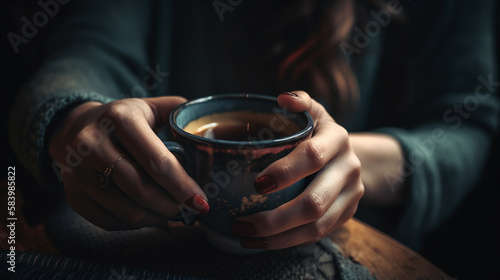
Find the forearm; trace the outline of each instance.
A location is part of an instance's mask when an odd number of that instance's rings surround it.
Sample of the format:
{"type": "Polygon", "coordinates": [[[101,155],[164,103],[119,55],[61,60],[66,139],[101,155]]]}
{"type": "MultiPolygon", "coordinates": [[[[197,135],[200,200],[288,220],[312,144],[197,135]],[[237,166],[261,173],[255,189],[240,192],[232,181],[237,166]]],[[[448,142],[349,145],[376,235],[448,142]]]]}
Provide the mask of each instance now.
{"type": "Polygon", "coordinates": [[[404,193],[406,192],[403,174],[403,155],[402,150],[397,140],[390,136],[385,134],[373,133],[352,133],[349,135],[351,144],[355,152],[361,163],[361,176],[365,189],[365,193],[362,202],[373,205],[386,206],[398,205],[404,201],[404,193]]]}

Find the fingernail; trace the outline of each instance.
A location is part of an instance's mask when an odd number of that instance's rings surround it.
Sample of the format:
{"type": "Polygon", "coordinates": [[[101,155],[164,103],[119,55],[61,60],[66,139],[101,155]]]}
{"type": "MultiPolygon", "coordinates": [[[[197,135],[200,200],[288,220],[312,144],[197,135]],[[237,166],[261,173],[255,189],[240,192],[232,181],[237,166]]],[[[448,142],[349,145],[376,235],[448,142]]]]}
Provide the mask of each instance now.
{"type": "Polygon", "coordinates": [[[292,92],[284,92],[279,95],[288,95],[292,97],[297,98],[298,96],[298,95],[292,92]]]}
{"type": "Polygon", "coordinates": [[[199,195],[194,195],[184,203],[186,205],[191,208],[200,212],[200,214],[206,214],[210,209],[208,202],[199,195]]]}
{"type": "Polygon", "coordinates": [[[274,178],[268,175],[265,175],[255,180],[254,185],[255,190],[259,193],[261,194],[265,194],[270,192],[275,189],[277,188],[274,178]]]}
{"type": "Polygon", "coordinates": [[[251,236],[256,235],[256,230],[255,226],[251,223],[239,221],[234,221],[231,226],[231,231],[233,235],[240,236],[251,236]]]}
{"type": "Polygon", "coordinates": [[[268,247],[267,239],[258,237],[253,238],[249,237],[247,238],[241,238],[240,242],[240,246],[243,248],[254,249],[267,249],[268,247]]]}

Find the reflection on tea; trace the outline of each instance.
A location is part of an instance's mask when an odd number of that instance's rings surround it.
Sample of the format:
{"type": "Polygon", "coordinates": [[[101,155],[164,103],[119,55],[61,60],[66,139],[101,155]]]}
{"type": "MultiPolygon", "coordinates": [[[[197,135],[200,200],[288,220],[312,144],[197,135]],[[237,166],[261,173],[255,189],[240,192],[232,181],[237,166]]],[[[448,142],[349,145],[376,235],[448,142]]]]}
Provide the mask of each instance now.
{"type": "Polygon", "coordinates": [[[188,123],[183,129],[187,132],[199,136],[212,139],[235,141],[244,141],[267,140],[281,138],[292,135],[300,131],[300,129],[296,123],[284,115],[275,113],[265,113],[249,111],[230,111],[232,112],[217,113],[204,116],[188,123]]]}

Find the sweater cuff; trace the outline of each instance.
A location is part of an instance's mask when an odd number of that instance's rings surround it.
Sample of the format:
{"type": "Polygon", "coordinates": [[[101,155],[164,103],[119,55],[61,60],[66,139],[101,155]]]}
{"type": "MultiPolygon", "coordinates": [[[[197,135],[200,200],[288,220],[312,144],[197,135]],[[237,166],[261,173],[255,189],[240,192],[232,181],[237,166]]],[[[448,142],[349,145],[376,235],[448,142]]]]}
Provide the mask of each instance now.
{"type": "Polygon", "coordinates": [[[376,130],[377,132],[389,135],[395,138],[399,143],[403,152],[404,164],[400,174],[386,174],[386,180],[396,179],[398,176],[402,176],[405,181],[405,186],[408,190],[406,203],[399,219],[396,223],[392,234],[395,238],[417,250],[421,247],[421,241],[423,236],[429,228],[429,225],[433,225],[437,224],[439,219],[441,191],[439,185],[440,178],[436,159],[432,157],[432,153],[428,152],[424,141],[417,135],[407,130],[398,128],[381,128],[376,130]]]}
{"type": "Polygon", "coordinates": [[[28,150],[26,154],[27,158],[22,161],[31,173],[32,173],[42,186],[54,192],[59,194],[63,191],[62,187],[62,179],[57,164],[52,160],[47,151],[46,146],[48,128],[52,126],[53,123],[58,121],[58,117],[63,112],[82,103],[93,101],[105,103],[112,101],[110,98],[94,93],[72,93],[61,96],[51,97],[37,106],[31,114],[34,118],[26,126],[29,135],[27,144],[28,150]]]}

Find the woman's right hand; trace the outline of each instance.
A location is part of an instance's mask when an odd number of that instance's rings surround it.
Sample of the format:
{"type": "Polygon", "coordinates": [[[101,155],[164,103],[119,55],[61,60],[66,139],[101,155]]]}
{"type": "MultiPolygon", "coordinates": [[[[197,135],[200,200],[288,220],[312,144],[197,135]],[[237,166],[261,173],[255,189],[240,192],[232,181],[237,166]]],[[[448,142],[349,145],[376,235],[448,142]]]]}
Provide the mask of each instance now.
{"type": "Polygon", "coordinates": [[[206,195],[193,179],[187,174],[176,158],[165,146],[156,134],[161,128],[167,125],[170,112],[178,105],[186,101],[181,97],[158,97],[141,99],[132,98],[119,100],[105,104],[94,102],[87,102],[75,108],[54,133],[49,143],[49,153],[53,160],[61,169],[61,174],[67,198],[72,208],[82,216],[99,227],[109,230],[131,229],[166,224],[168,220],[179,214],[179,204],[185,205],[202,213],[208,212],[209,208],[206,195]],[[102,189],[95,182],[95,174],[116,162],[111,174],[111,183],[102,189]]]}

